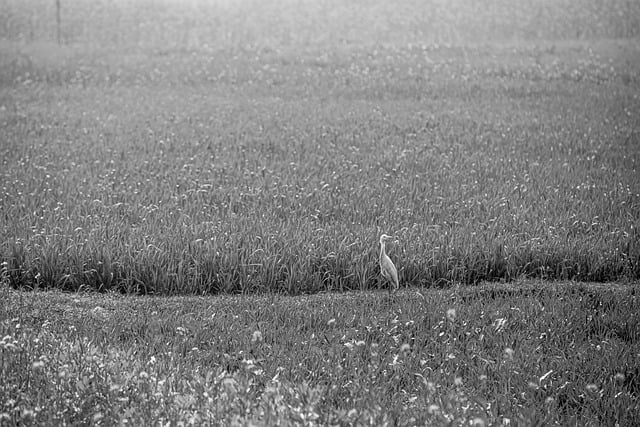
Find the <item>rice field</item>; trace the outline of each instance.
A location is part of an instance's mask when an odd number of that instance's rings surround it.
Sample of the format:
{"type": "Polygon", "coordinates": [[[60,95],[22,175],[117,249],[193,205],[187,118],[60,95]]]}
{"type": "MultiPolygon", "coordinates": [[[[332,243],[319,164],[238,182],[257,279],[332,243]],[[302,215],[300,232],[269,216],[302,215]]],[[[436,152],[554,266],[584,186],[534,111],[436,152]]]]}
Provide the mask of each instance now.
{"type": "Polygon", "coordinates": [[[0,338],[0,425],[96,424],[341,425],[632,425],[639,416],[637,285],[640,274],[640,3],[615,0],[409,2],[126,0],[88,2],[61,0],[58,24],[55,0],[3,1],[0,7],[0,338]],[[384,233],[395,237],[386,250],[398,269],[401,291],[388,297],[378,264],[378,238],[384,233]]]}
{"type": "MultiPolygon", "coordinates": [[[[376,239],[384,232],[398,237],[391,256],[398,260],[401,282],[408,286],[433,286],[522,278],[599,281],[632,280],[640,277],[638,139],[638,43],[635,37],[582,39],[560,37],[551,26],[532,42],[512,28],[498,41],[487,29],[484,42],[474,42],[475,32],[443,42],[419,31],[429,19],[406,25],[403,39],[392,21],[409,19],[411,9],[395,8],[380,25],[380,40],[371,39],[356,25],[353,41],[316,40],[328,28],[336,36],[341,20],[328,22],[328,12],[308,10],[289,3],[265,4],[261,15],[288,21],[289,34],[256,26],[262,37],[245,33],[242,5],[189,3],[196,10],[170,2],[147,17],[169,35],[187,29],[192,36],[174,39],[174,46],[158,34],[141,30],[152,25],[141,17],[139,26],[102,13],[91,30],[76,23],[91,19],[81,2],[63,8],[62,45],[51,42],[52,28],[23,41],[29,31],[19,25],[40,20],[38,13],[23,20],[19,2],[7,20],[2,51],[2,157],[0,253],[6,276],[13,287],[110,290],[162,294],[285,292],[296,293],[377,288],[376,239]],[[199,16],[197,6],[229,21],[220,28],[187,20],[199,16]],[[298,26],[313,18],[322,22],[304,32],[298,26]],[[125,34],[129,27],[130,37],[112,39],[111,30],[125,34]],[[206,29],[235,34],[230,40],[206,29]]],[[[430,17],[454,29],[483,28],[500,14],[479,15],[459,4],[457,18],[430,17]],[[473,16],[475,24],[461,25],[473,16]]],[[[139,5],[124,2],[103,8],[137,16],[139,5]]],[[[376,12],[351,5],[372,25],[376,12]]],[[[547,3],[539,12],[552,13],[554,6],[547,3]]]]}

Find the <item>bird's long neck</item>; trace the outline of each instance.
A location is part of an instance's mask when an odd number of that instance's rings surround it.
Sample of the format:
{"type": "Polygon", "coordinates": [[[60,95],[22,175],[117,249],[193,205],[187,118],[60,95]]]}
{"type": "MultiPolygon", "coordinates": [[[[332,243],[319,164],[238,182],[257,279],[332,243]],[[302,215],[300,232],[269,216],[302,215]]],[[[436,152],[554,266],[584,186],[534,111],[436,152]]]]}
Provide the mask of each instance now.
{"type": "Polygon", "coordinates": [[[382,259],[386,254],[385,246],[385,242],[384,241],[380,241],[381,248],[380,251],[380,258],[382,259]]]}

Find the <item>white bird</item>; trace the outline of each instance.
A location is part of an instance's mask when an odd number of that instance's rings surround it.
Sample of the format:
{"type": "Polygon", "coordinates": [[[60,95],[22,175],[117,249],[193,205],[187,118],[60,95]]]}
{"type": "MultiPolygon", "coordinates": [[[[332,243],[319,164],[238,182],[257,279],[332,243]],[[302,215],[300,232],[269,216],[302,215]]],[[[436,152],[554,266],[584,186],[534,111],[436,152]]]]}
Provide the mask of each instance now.
{"type": "Polygon", "coordinates": [[[380,251],[379,259],[379,263],[381,271],[383,278],[390,282],[389,292],[391,292],[393,285],[393,290],[397,290],[399,288],[399,284],[397,270],[391,259],[387,256],[385,248],[385,241],[393,238],[385,234],[382,234],[379,241],[381,246],[380,251]]]}

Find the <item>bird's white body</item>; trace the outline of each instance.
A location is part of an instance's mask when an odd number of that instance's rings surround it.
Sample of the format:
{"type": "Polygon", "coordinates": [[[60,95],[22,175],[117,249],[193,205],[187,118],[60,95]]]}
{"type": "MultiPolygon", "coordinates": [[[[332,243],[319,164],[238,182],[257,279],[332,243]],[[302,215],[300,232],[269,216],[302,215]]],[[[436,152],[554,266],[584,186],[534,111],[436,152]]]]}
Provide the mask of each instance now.
{"type": "Polygon", "coordinates": [[[386,253],[385,241],[392,238],[386,234],[382,234],[379,241],[381,246],[380,250],[379,261],[382,277],[391,283],[389,290],[391,291],[391,285],[393,288],[393,290],[397,290],[399,286],[398,276],[396,267],[386,253]]]}

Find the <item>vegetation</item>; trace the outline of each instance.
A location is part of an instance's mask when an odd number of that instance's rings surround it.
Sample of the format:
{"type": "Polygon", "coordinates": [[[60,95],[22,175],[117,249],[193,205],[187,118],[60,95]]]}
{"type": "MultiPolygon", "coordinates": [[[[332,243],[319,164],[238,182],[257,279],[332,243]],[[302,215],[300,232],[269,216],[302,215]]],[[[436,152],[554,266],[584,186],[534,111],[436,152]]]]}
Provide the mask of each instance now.
{"type": "MultiPolygon", "coordinates": [[[[217,30],[201,21],[203,12],[169,3],[147,18],[172,34],[182,28],[191,34],[172,43],[108,14],[94,19],[113,19],[113,26],[81,27],[86,11],[81,4],[63,2],[62,39],[68,43],[59,46],[26,25],[48,15],[44,6],[28,20],[20,5],[9,2],[0,54],[0,159],[0,263],[12,287],[110,290],[162,294],[284,292],[293,293],[374,288],[378,286],[377,239],[384,232],[399,237],[390,250],[404,286],[434,286],[524,277],[597,281],[634,280],[640,277],[639,116],[638,39],[604,39],[640,15],[633,9],[610,16],[586,38],[555,31],[567,16],[560,2],[520,5],[521,12],[559,13],[531,42],[517,27],[473,39],[495,13],[480,16],[458,4],[456,21],[446,21],[444,15],[429,18],[453,30],[444,43],[425,30],[428,19],[408,21],[414,9],[393,9],[380,24],[380,40],[368,38],[363,26],[355,25],[349,40],[320,39],[328,25],[334,38],[344,18],[328,19],[328,10],[304,9],[317,25],[297,34],[300,8],[289,3],[265,2],[261,14],[282,20],[292,16],[290,27],[261,27],[261,37],[246,32],[240,13],[254,4],[212,5],[225,19],[217,30]],[[109,43],[112,28],[123,36],[109,43]],[[224,30],[235,34],[230,41],[221,36],[224,30]],[[394,20],[407,24],[402,33],[394,20]]],[[[351,5],[367,23],[379,15],[363,6],[351,5]]],[[[117,2],[103,6],[113,13],[131,8],[142,6],[117,2]]],[[[636,4],[611,1],[611,10],[636,4]]]]}
{"type": "Polygon", "coordinates": [[[54,0],[3,0],[0,9],[0,425],[120,424],[315,425],[634,425],[640,417],[638,282],[640,275],[640,96],[640,2],[619,0],[471,1],[341,1],[62,1],[58,27],[54,0]],[[383,232],[398,237],[387,249],[399,271],[401,290],[392,296],[370,291],[380,286],[377,239],[383,232]],[[566,280],[610,282],[605,284],[557,283],[566,280]],[[51,289],[26,293],[16,289],[51,289]]]}
{"type": "Polygon", "coordinates": [[[640,373],[637,362],[640,345],[640,306],[636,288],[533,282],[507,286],[460,287],[449,290],[402,291],[389,300],[385,292],[335,293],[293,297],[272,296],[180,297],[160,298],[48,292],[21,293],[5,287],[0,290],[0,375],[1,425],[123,424],[292,425],[635,425],[640,416],[640,373]]]}

